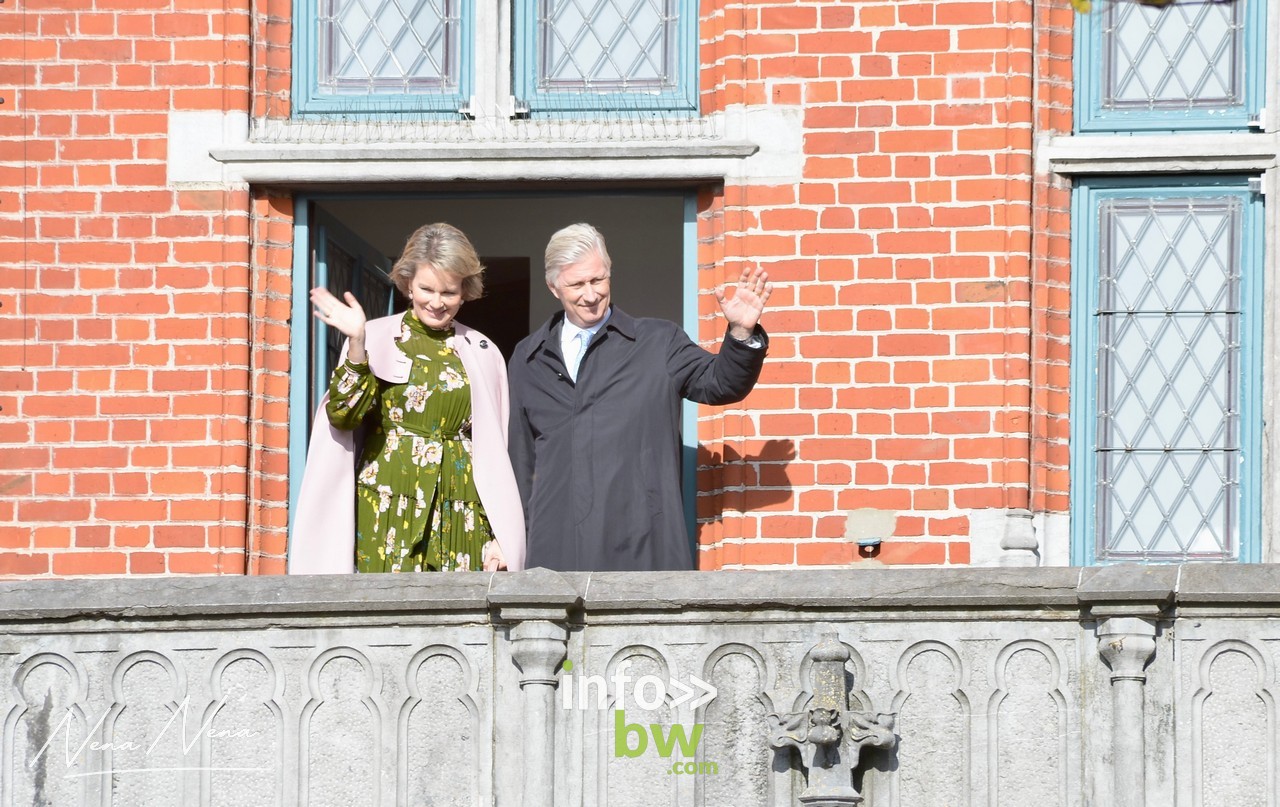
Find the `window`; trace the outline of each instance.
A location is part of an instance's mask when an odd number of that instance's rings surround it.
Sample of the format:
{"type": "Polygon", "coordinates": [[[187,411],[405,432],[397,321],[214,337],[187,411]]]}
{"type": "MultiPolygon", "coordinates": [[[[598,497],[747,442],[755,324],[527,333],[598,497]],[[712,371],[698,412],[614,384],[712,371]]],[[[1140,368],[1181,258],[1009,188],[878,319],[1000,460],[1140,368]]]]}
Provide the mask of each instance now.
{"type": "Polygon", "coordinates": [[[523,110],[536,115],[569,114],[608,111],[696,111],[696,4],[680,0],[530,0],[518,3],[515,45],[516,93],[523,110]]]}
{"type": "Polygon", "coordinates": [[[1184,0],[1158,8],[1128,0],[1103,0],[1092,13],[1076,15],[1074,130],[1047,159],[1057,173],[1073,175],[1071,207],[1071,502],[1070,557],[1072,563],[1215,561],[1257,562],[1263,557],[1262,521],[1272,470],[1263,466],[1263,378],[1275,361],[1263,336],[1263,293],[1275,276],[1266,264],[1269,248],[1262,189],[1275,184],[1276,147],[1264,107],[1267,83],[1266,0],[1184,0]]]}
{"type": "Polygon", "coordinates": [[[458,113],[471,95],[470,35],[473,3],[460,0],[301,0],[302,12],[297,18],[315,23],[296,27],[295,100],[297,113],[441,112],[458,113]]]}
{"type": "Polygon", "coordinates": [[[697,3],[693,0],[495,0],[493,8],[465,0],[295,0],[294,116],[399,117],[418,115],[443,119],[618,115],[692,114],[697,112],[697,3]]]}
{"type": "Polygon", "coordinates": [[[1258,560],[1260,543],[1262,316],[1262,204],[1245,177],[1188,177],[1165,181],[1097,180],[1080,181],[1075,189],[1073,255],[1073,517],[1078,562],[1177,560],[1258,560]]]}
{"type": "Polygon", "coordinates": [[[1110,0],[1095,12],[1077,16],[1076,60],[1077,72],[1076,120],[1078,132],[1242,130],[1257,122],[1263,99],[1265,53],[1264,0],[1234,0],[1230,2],[1183,0],[1162,8],[1131,2],[1110,0]]]}

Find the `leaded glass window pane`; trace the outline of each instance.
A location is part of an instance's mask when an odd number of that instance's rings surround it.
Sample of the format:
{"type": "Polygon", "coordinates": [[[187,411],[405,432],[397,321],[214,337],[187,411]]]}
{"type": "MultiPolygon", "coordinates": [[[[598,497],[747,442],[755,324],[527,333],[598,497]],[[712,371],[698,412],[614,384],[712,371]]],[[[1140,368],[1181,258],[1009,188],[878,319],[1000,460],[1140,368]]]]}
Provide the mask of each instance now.
{"type": "Polygon", "coordinates": [[[322,95],[413,95],[457,92],[459,83],[459,35],[458,0],[320,0],[318,92],[322,95]]]}
{"type": "Polygon", "coordinates": [[[676,0],[538,0],[538,36],[541,44],[537,78],[538,90],[554,92],[664,92],[678,85],[678,13],[676,0]]]}
{"type": "Polygon", "coordinates": [[[1244,105],[1243,68],[1245,0],[1234,2],[1179,2],[1158,8],[1131,2],[1110,2],[1104,9],[1102,102],[1102,109],[1169,110],[1196,108],[1237,109],[1244,105]]]}
{"type": "Polygon", "coordinates": [[[1103,202],[1099,212],[1100,252],[1098,307],[1097,478],[1097,556],[1098,560],[1235,557],[1239,541],[1240,367],[1241,276],[1238,261],[1242,213],[1239,197],[1116,199],[1103,202]]]}

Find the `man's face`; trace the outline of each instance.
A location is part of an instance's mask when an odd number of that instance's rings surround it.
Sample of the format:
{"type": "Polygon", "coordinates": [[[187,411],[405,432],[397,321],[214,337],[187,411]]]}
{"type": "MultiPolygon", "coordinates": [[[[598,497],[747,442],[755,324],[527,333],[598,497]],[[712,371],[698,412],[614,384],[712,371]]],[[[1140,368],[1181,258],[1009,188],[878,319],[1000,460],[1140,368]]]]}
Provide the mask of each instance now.
{"type": "Polygon", "coordinates": [[[591,252],[579,261],[562,269],[555,283],[548,283],[551,292],[561,302],[569,321],[581,328],[589,328],[600,322],[607,313],[610,303],[610,273],[597,253],[591,252]]]}

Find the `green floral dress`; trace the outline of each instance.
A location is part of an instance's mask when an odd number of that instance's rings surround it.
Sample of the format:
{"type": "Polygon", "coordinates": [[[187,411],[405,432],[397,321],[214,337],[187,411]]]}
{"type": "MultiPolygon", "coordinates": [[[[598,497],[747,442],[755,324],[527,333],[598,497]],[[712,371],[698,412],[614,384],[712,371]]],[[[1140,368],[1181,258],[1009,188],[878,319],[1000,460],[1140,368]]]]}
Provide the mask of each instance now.
{"type": "Polygon", "coordinates": [[[494,537],[475,488],[471,457],[471,396],[465,370],[453,347],[453,330],[438,331],[425,327],[411,312],[406,312],[397,345],[412,361],[408,382],[396,384],[377,379],[366,365],[347,361],[333,373],[326,412],[335,427],[352,431],[369,417],[369,427],[356,484],[356,568],[358,572],[385,572],[482,569],[482,546],[494,537]]]}

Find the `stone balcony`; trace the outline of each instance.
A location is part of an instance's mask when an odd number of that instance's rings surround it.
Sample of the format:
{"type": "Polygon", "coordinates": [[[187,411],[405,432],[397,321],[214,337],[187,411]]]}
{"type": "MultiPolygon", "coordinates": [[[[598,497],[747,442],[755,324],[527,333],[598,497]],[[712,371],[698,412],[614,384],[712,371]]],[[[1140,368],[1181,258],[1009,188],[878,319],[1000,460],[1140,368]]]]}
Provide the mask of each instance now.
{"type": "Polygon", "coordinates": [[[538,570],[514,574],[73,580],[9,583],[0,595],[0,807],[35,805],[383,805],[618,806],[849,804],[906,807],[1269,804],[1277,765],[1276,647],[1280,645],[1280,566],[1185,565],[1148,567],[561,574],[538,570]],[[845,801],[814,798],[818,759],[795,747],[771,747],[771,727],[820,703],[817,644],[837,636],[844,667],[842,705],[891,721],[895,744],[866,748],[856,766],[844,758],[845,801]]]}

